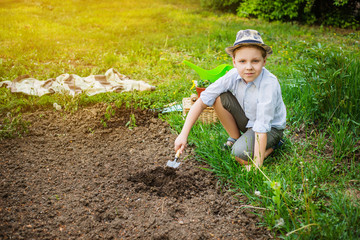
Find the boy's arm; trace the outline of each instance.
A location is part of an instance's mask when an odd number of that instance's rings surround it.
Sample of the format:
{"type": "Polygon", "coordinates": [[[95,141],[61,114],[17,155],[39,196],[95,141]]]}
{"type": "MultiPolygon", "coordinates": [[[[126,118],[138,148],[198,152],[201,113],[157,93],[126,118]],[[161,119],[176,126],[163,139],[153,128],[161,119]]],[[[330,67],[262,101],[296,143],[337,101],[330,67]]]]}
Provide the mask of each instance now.
{"type": "Polygon", "coordinates": [[[179,148],[181,152],[181,154],[184,149],[186,145],[188,136],[192,127],[200,115],[203,110],[207,107],[199,97],[198,100],[191,107],[186,118],[184,125],[181,132],[175,141],[175,150],[176,152],[179,148]]]}
{"type": "Polygon", "coordinates": [[[267,143],[267,133],[261,133],[255,132],[255,136],[254,153],[254,160],[258,167],[261,167],[263,163],[265,156],[266,147],[267,143]]]}

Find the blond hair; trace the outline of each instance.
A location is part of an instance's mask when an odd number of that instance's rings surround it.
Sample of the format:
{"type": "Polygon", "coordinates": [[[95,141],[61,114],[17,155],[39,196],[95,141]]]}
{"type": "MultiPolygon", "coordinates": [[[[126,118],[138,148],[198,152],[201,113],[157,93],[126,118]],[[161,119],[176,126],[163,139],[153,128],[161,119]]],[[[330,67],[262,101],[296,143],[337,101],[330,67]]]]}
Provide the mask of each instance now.
{"type": "Polygon", "coordinates": [[[261,51],[261,54],[264,59],[267,57],[267,53],[265,49],[262,47],[258,45],[252,44],[243,44],[238,47],[239,48],[234,49],[232,57],[234,58],[236,54],[236,50],[237,51],[242,48],[246,47],[251,48],[255,48],[261,51]]]}

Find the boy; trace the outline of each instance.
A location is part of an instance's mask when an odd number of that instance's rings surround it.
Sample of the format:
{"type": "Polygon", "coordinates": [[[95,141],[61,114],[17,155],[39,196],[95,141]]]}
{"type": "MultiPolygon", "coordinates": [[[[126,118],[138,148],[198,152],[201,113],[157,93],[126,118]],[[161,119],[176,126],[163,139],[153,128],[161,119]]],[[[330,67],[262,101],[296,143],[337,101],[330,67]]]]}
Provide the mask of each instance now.
{"type": "Polygon", "coordinates": [[[175,141],[175,151],[180,150],[181,153],[186,145],[188,135],[192,127],[204,109],[209,106],[213,106],[217,115],[225,130],[230,136],[224,146],[232,149],[232,153],[240,164],[245,165],[249,171],[251,162],[249,155],[258,167],[262,166],[264,160],[276,147],[281,140],[286,123],[286,109],[282,99],[280,86],[276,77],[272,74],[264,67],[268,56],[272,53],[272,49],[264,43],[259,33],[255,30],[240,30],[237,34],[234,45],[226,48],[226,51],[232,58],[234,69],[230,70],[227,74],[220,78],[208,87],[190,109],[181,132],[175,141]]]}

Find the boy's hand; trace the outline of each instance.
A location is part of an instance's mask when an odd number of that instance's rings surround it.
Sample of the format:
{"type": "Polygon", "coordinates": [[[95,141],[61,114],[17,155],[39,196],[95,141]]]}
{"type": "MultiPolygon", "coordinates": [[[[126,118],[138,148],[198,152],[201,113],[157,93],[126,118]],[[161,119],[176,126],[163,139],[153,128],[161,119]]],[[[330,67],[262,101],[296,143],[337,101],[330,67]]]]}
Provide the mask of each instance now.
{"type": "Polygon", "coordinates": [[[180,151],[181,155],[184,149],[185,149],[187,142],[187,137],[181,134],[179,135],[178,136],[175,141],[174,146],[175,151],[181,150],[180,151]]]}

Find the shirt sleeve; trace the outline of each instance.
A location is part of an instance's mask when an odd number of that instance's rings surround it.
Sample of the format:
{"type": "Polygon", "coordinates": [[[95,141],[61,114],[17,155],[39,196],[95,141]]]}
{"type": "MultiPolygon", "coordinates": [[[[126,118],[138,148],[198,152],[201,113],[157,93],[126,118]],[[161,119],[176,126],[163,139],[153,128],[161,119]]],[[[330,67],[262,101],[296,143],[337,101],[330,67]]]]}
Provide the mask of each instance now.
{"type": "Polygon", "coordinates": [[[236,69],[234,68],[227,73],[222,77],[217,80],[209,86],[202,92],[200,97],[204,104],[211,107],[214,103],[216,99],[221,93],[225,92],[230,91],[234,88],[235,84],[234,80],[238,77],[238,74],[236,69]]]}
{"type": "Polygon", "coordinates": [[[260,87],[258,95],[258,100],[256,114],[256,119],[253,127],[253,131],[261,133],[265,133],[270,132],[271,128],[271,124],[273,120],[275,115],[275,111],[278,99],[281,94],[280,90],[280,86],[276,78],[271,78],[270,81],[263,82],[260,87]]]}

